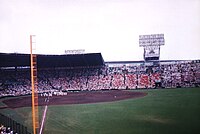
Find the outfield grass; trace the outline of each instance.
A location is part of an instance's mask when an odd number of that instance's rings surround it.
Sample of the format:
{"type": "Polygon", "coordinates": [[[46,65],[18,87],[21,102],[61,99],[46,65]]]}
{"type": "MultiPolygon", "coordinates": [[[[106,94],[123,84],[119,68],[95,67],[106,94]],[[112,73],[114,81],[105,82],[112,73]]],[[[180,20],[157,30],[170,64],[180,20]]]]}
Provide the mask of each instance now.
{"type": "MultiPolygon", "coordinates": [[[[146,92],[149,94],[145,97],[136,99],[132,99],[115,102],[103,103],[91,104],[71,105],[49,106],[48,108],[46,122],[44,130],[44,134],[89,134],[93,133],[98,134],[170,134],[192,134],[200,132],[200,88],[190,88],[185,89],[174,89],[152,90],[142,90],[142,92],[146,92]]],[[[17,120],[18,120],[27,126],[31,127],[31,108],[19,108],[14,110],[10,109],[1,110],[1,113],[7,114],[17,120]]],[[[42,112],[43,107],[40,107],[40,116],[42,112]]]]}

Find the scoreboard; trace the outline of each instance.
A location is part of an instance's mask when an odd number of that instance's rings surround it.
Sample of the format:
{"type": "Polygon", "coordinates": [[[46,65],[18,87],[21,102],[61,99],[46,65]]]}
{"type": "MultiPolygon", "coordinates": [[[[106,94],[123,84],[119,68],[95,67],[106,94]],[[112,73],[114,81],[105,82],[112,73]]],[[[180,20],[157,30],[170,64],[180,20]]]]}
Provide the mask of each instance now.
{"type": "Polygon", "coordinates": [[[139,43],[140,47],[149,46],[159,46],[164,45],[165,41],[164,38],[164,34],[153,34],[149,35],[139,35],[139,43]]]}
{"type": "Polygon", "coordinates": [[[139,35],[139,45],[140,47],[144,47],[144,60],[147,61],[155,60],[159,60],[160,54],[160,46],[164,45],[165,43],[164,34],[152,34],[148,35],[139,35]]]}

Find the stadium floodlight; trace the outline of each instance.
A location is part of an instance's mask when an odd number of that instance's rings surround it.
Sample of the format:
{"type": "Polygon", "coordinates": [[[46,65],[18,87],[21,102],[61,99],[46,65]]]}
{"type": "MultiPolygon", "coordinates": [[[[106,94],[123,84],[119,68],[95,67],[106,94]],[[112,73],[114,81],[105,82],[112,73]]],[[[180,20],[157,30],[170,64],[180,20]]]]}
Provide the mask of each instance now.
{"type": "Polygon", "coordinates": [[[65,54],[68,55],[73,55],[80,54],[84,54],[85,53],[85,49],[79,49],[77,50],[65,50],[65,54]]]}
{"type": "Polygon", "coordinates": [[[164,45],[165,43],[164,34],[152,34],[148,35],[139,35],[139,45],[140,47],[144,47],[144,60],[147,61],[155,60],[159,60],[160,54],[160,46],[164,45]]]}

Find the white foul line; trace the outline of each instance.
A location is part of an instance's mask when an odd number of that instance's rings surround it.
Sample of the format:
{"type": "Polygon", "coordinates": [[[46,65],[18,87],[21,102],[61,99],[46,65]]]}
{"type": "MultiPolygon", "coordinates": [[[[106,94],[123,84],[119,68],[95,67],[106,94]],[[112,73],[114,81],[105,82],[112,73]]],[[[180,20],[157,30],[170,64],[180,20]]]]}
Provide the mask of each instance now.
{"type": "Polygon", "coordinates": [[[42,132],[44,124],[45,119],[48,106],[46,104],[45,109],[43,115],[43,116],[40,129],[39,134],[42,134],[42,132]]]}

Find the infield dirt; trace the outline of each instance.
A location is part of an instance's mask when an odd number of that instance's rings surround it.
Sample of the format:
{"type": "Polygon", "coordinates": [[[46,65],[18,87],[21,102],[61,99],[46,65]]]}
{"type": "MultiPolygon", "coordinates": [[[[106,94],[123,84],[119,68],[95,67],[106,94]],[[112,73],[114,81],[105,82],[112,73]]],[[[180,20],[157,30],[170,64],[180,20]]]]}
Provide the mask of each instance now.
{"type": "MultiPolygon", "coordinates": [[[[61,105],[66,104],[64,105],[71,104],[83,104],[90,103],[107,102],[116,101],[134,98],[143,97],[146,95],[147,95],[147,93],[139,92],[128,91],[118,90],[111,90],[107,91],[88,91],[72,92],[68,92],[68,94],[63,96],[55,96],[49,97],[49,100],[48,105],[61,105]]],[[[27,107],[31,107],[31,96],[29,95],[30,96],[25,96],[21,97],[8,99],[3,101],[3,103],[7,105],[7,108],[12,108],[27,107]]],[[[45,101],[47,97],[41,96],[39,96],[38,99],[38,103],[40,106],[45,105],[48,103],[45,101]]]]}

